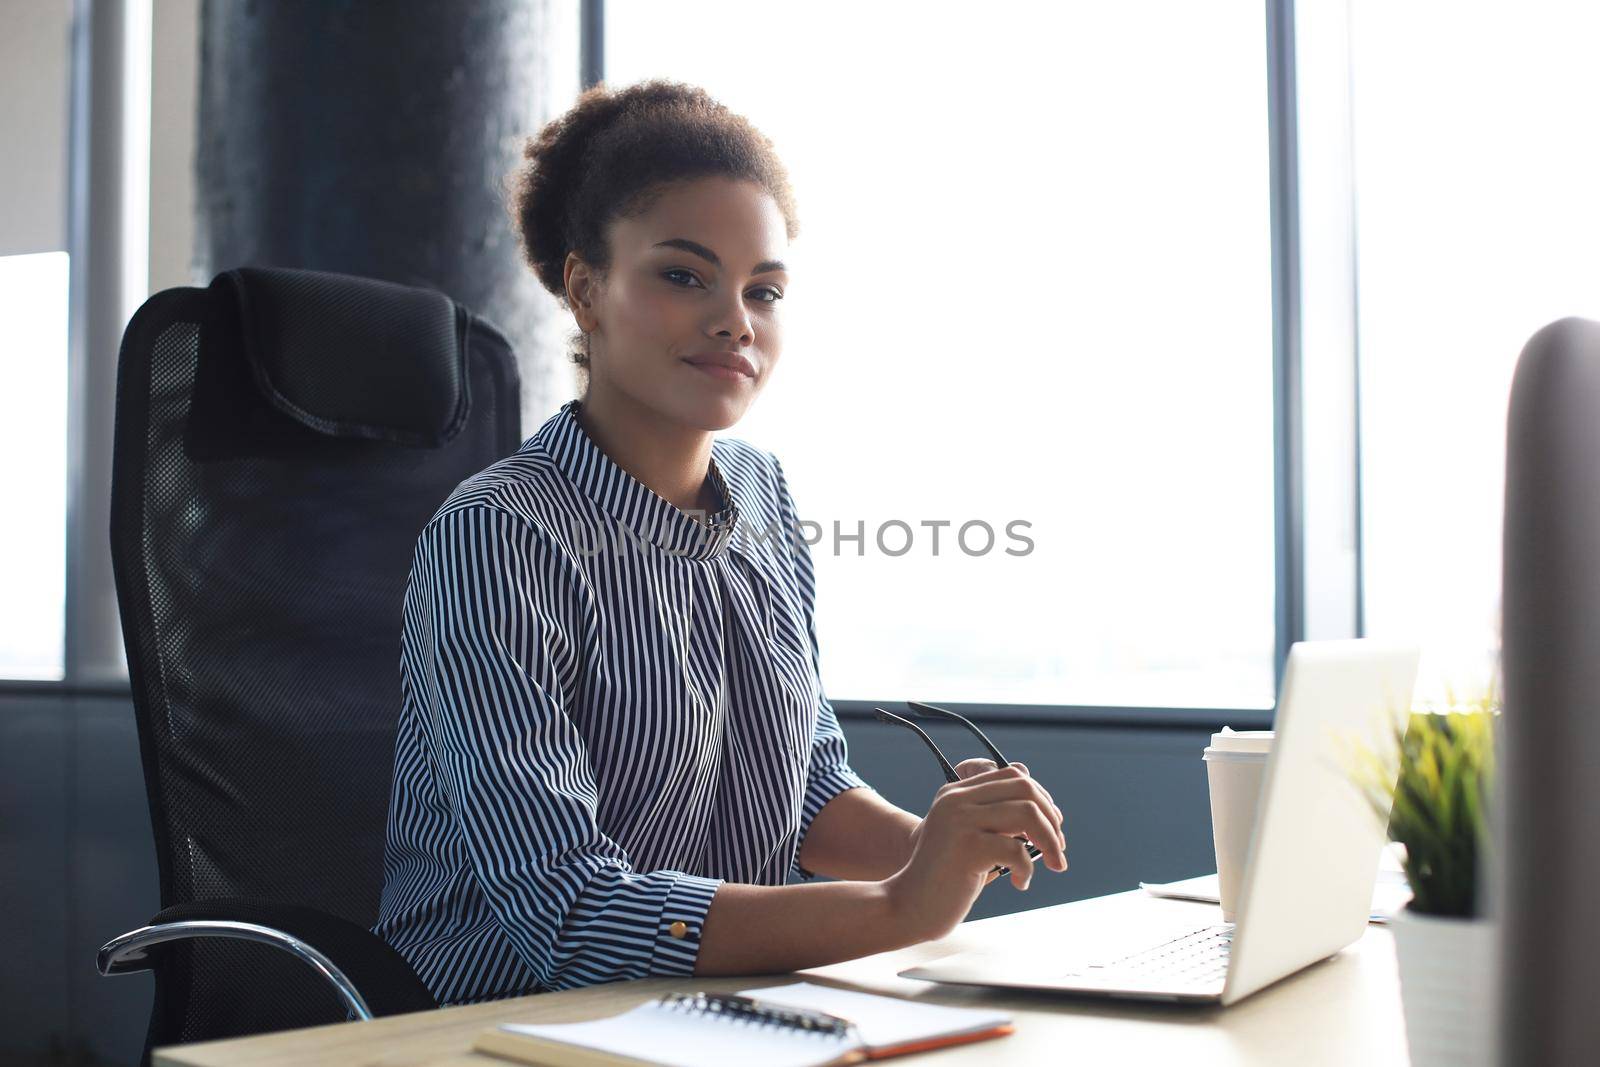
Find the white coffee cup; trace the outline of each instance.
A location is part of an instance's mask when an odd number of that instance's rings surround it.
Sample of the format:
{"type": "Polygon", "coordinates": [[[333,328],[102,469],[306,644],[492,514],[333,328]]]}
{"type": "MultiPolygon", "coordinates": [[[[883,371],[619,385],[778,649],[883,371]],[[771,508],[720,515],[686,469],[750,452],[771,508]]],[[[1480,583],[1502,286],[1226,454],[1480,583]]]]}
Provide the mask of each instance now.
{"type": "Polygon", "coordinates": [[[1214,734],[1202,757],[1207,766],[1215,852],[1219,879],[1220,902],[1224,922],[1235,922],[1235,910],[1257,816],[1261,787],[1275,731],[1234,731],[1224,726],[1223,731],[1214,734]]]}

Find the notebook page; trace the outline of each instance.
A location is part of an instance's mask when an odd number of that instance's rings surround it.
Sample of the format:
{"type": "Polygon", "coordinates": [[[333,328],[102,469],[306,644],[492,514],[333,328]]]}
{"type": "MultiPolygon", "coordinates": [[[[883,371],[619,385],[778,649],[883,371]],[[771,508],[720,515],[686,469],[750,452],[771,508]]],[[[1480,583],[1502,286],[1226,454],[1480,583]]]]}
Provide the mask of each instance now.
{"type": "Polygon", "coordinates": [[[803,982],[788,985],[740,990],[742,995],[790,1006],[814,1009],[843,1017],[854,1022],[862,1039],[870,1049],[883,1048],[920,1040],[988,1030],[1012,1022],[1009,1014],[1002,1011],[941,1006],[803,982]]]}
{"type": "Polygon", "coordinates": [[[801,1032],[724,1016],[686,1013],[649,1002],[620,1015],[586,1022],[558,1024],[503,1024],[499,1029],[513,1033],[524,1033],[672,1067],[705,1067],[709,1064],[758,1063],[763,1067],[813,1067],[830,1062],[856,1046],[849,1038],[817,1032],[801,1032]]]}

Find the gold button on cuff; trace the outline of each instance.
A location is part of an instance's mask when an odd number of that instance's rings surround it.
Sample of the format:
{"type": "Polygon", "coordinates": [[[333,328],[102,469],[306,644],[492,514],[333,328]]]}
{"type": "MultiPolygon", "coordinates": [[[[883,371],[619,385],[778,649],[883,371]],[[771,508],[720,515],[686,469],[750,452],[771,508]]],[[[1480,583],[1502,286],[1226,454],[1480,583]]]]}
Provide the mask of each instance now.
{"type": "Polygon", "coordinates": [[[669,932],[672,937],[681,939],[687,936],[687,925],[682,921],[675,921],[669,927],[669,932]]]}

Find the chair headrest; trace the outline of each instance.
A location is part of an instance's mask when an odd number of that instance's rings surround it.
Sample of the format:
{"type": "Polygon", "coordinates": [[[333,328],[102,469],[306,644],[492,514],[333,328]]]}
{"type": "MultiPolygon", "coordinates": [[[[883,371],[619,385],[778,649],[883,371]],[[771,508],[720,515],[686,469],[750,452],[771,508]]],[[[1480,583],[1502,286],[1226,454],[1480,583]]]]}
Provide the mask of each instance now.
{"type": "Polygon", "coordinates": [[[279,268],[244,267],[218,274],[210,286],[217,298],[231,300],[237,309],[242,346],[257,388],[274,408],[312,429],[331,436],[365,438],[423,447],[437,447],[453,439],[465,422],[469,407],[466,362],[471,315],[443,293],[351,275],[279,268]]]}

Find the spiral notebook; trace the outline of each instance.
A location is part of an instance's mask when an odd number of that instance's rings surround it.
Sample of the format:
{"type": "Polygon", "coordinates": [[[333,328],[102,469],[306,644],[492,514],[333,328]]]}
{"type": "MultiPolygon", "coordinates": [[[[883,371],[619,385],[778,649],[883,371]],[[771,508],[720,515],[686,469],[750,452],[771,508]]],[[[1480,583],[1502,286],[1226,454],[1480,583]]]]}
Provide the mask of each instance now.
{"type": "Polygon", "coordinates": [[[519,1062],[564,1067],[620,1067],[649,1064],[664,1067],[711,1067],[722,1064],[759,1064],[763,1067],[832,1067],[1006,1035],[1014,1030],[1006,1012],[937,1006],[801,982],[785,986],[746,990],[738,994],[670,993],[617,1016],[586,1022],[559,1024],[505,1024],[479,1034],[473,1049],[519,1062]]]}

